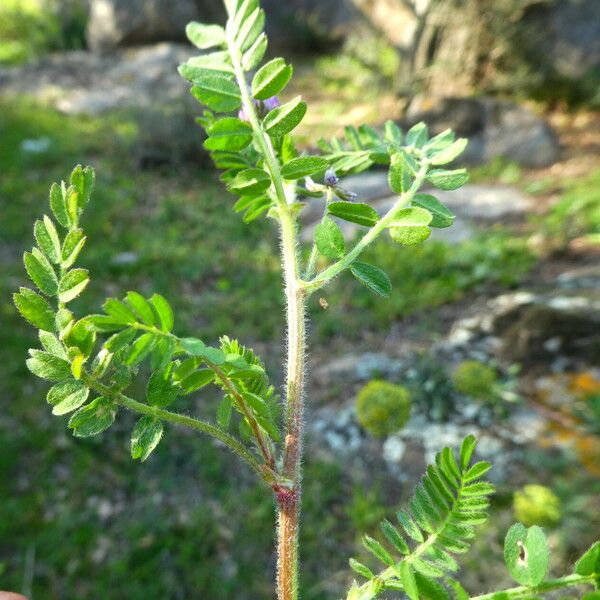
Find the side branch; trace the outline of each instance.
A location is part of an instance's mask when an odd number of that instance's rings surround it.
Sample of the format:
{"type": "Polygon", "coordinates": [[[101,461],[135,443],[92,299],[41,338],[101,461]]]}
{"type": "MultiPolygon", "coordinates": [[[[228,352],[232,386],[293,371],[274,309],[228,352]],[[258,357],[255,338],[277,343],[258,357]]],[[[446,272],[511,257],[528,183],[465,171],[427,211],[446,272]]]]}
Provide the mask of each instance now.
{"type": "Polygon", "coordinates": [[[350,266],[359,256],[393,221],[399,209],[411,201],[425,181],[429,165],[425,161],[417,174],[414,181],[409,190],[402,194],[394,205],[365,235],[354,247],[349,253],[320,273],[312,280],[303,282],[303,287],[309,294],[319,290],[339,274],[350,266]]]}
{"type": "Polygon", "coordinates": [[[139,402],[101,383],[87,373],[82,375],[86,385],[101,395],[109,398],[130,411],[159,419],[170,424],[189,428],[208,435],[220,441],[247,463],[264,480],[269,484],[277,476],[273,473],[269,477],[269,472],[243,444],[220,428],[205,421],[185,415],[169,411],[164,409],[139,402]]]}

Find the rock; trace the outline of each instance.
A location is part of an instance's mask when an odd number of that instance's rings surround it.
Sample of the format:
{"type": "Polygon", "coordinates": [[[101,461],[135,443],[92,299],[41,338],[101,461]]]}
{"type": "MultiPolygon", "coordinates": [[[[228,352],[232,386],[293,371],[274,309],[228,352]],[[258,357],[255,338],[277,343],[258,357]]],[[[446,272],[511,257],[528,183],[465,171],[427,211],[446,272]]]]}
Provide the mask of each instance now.
{"type": "Polygon", "coordinates": [[[177,66],[198,52],[185,45],[164,43],[140,48],[119,50],[110,56],[102,56],[83,51],[77,51],[51,55],[37,62],[19,67],[0,69],[0,88],[5,95],[27,94],[68,114],[86,114],[98,116],[113,112],[127,114],[137,123],[139,132],[137,153],[140,164],[144,166],[190,158],[197,161],[199,156],[207,156],[202,147],[202,132],[193,120],[201,113],[201,108],[188,92],[189,86],[177,73],[177,66]]]}
{"type": "Polygon", "coordinates": [[[568,290],[591,289],[600,291],[600,266],[596,265],[592,265],[590,266],[582,267],[565,272],[557,277],[557,284],[562,288],[568,290]]]}
{"type": "Polygon", "coordinates": [[[120,47],[168,41],[185,41],[185,28],[188,22],[199,19],[207,22],[211,22],[221,17],[220,2],[200,2],[196,0],[90,0],[89,18],[86,35],[88,46],[93,52],[103,52],[120,47]]]}
{"type": "Polygon", "coordinates": [[[571,294],[557,291],[541,294],[522,292],[502,295],[488,302],[485,308],[477,316],[457,322],[446,340],[439,345],[438,351],[459,360],[479,349],[485,354],[502,358],[508,364],[516,363],[545,370],[561,371],[585,364],[600,365],[600,291],[591,289],[581,289],[571,294]]]}
{"type": "Polygon", "coordinates": [[[460,136],[469,138],[470,143],[461,160],[471,164],[485,163],[499,157],[514,161],[527,167],[543,167],[553,164],[559,158],[560,150],[557,136],[546,121],[527,108],[511,102],[505,102],[487,98],[417,97],[410,105],[407,116],[402,125],[407,128],[420,121],[424,121],[429,125],[432,132],[436,134],[448,128],[452,129],[460,136]]]}
{"type": "Polygon", "coordinates": [[[539,59],[546,64],[550,63],[556,74],[570,80],[584,77],[594,69],[600,69],[600,3],[596,0],[559,0],[554,2],[544,3],[533,7],[525,13],[524,24],[537,33],[539,59]]]}

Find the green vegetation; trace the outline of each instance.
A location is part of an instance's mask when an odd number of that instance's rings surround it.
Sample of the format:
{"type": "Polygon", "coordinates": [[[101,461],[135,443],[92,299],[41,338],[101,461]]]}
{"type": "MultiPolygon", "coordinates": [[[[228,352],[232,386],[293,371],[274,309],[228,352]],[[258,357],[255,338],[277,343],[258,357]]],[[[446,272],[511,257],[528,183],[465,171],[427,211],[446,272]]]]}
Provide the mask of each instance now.
{"type": "Polygon", "coordinates": [[[528,526],[535,525],[546,527],[552,527],[557,525],[561,518],[561,503],[559,497],[549,488],[542,485],[531,484],[525,486],[520,490],[515,492],[513,502],[514,513],[517,520],[528,526]]]}
{"type": "Polygon", "coordinates": [[[376,437],[385,437],[401,429],[409,419],[411,408],[411,400],[409,391],[403,386],[380,380],[374,380],[365,385],[359,392],[356,401],[356,410],[358,421],[363,428],[376,437]]]}
{"type": "MultiPolygon", "coordinates": [[[[213,341],[234,325],[243,340],[270,342],[281,330],[279,275],[274,239],[266,220],[249,227],[234,218],[221,218],[222,204],[232,205],[232,198],[221,190],[214,174],[183,166],[177,173],[139,171],[135,157],[137,125],[124,114],[105,118],[67,117],[25,99],[0,102],[0,189],[2,257],[3,268],[0,282],[0,360],[4,366],[0,389],[6,409],[1,420],[3,453],[0,457],[0,481],[7,482],[4,502],[0,503],[0,579],[3,588],[24,589],[32,554],[37,568],[31,596],[52,600],[66,597],[97,598],[115,588],[115,599],[152,600],[166,597],[175,585],[186,591],[200,588],[214,599],[269,597],[271,571],[272,508],[259,489],[210,443],[175,434],[168,435],[170,452],[155,456],[142,468],[130,462],[125,434],[135,422],[126,418],[116,434],[81,446],[63,434],[64,424],[50,417],[43,401],[43,386],[31,382],[21,361],[37,340],[17,314],[8,296],[25,281],[18,263],[25,239],[31,242],[30,223],[44,214],[48,182],[62,177],[68,168],[80,161],[94,164],[101,174],[86,226],[92,240],[82,259],[96,277],[85,297],[77,301],[82,310],[98,310],[101,297],[123,294],[129,288],[167,292],[180,316],[179,326],[213,341]],[[214,525],[224,510],[232,516],[229,528],[214,525]],[[32,153],[24,140],[49,140],[32,153]],[[211,480],[210,491],[197,482],[211,480]],[[200,533],[204,540],[202,548],[195,543],[200,533]],[[235,548],[235,559],[225,548],[235,548]],[[153,233],[160,227],[161,240],[153,233]]],[[[326,297],[336,311],[321,312],[316,322],[321,336],[340,335],[348,319],[373,330],[389,326],[389,321],[495,286],[515,285],[535,262],[523,239],[500,230],[453,248],[437,241],[399,253],[383,243],[370,250],[370,260],[386,268],[395,282],[395,297],[374,303],[369,292],[356,282],[339,280],[326,297]]],[[[331,594],[318,585],[324,574],[342,570],[356,540],[338,516],[347,515],[363,529],[374,529],[373,516],[381,498],[363,499],[349,486],[340,468],[329,463],[307,463],[304,541],[306,568],[304,597],[310,600],[330,598],[331,594]]],[[[190,411],[208,414],[209,407],[192,397],[185,402],[190,411]]],[[[589,541],[589,532],[581,525],[581,544],[589,541]]]]}
{"type": "Polygon", "coordinates": [[[478,361],[472,360],[461,362],[453,374],[453,382],[457,391],[463,394],[480,400],[489,401],[493,401],[496,395],[495,389],[498,381],[498,375],[495,369],[478,361]]]}
{"type": "Polygon", "coordinates": [[[591,173],[586,177],[573,181],[567,181],[561,198],[551,209],[549,214],[545,216],[542,222],[542,231],[544,235],[555,240],[563,245],[576,238],[583,237],[592,243],[600,245],[600,169],[591,173]]]}
{"type": "Polygon", "coordinates": [[[84,42],[84,32],[87,13],[84,3],[78,0],[71,0],[60,2],[56,0],[3,0],[0,6],[0,65],[20,63],[54,50],[83,48],[84,42]]]}

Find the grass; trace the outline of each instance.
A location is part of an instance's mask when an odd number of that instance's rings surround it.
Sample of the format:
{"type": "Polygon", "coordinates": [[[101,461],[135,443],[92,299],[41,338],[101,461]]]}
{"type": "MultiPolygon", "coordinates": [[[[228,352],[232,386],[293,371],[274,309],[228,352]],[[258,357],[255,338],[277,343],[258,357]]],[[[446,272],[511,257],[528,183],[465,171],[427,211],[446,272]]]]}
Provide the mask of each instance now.
{"type": "MultiPolygon", "coordinates": [[[[32,598],[45,600],[106,598],[109,592],[111,600],[187,599],[202,590],[202,598],[242,600],[271,597],[273,509],[268,495],[231,459],[208,441],[170,430],[163,448],[144,466],[133,464],[128,455],[128,437],[134,420],[124,414],[110,433],[89,441],[74,441],[66,431],[64,420],[51,417],[43,400],[46,389],[27,374],[23,361],[28,347],[36,343],[30,328],[17,316],[10,293],[26,282],[19,256],[32,244],[31,224],[45,212],[48,184],[65,177],[78,162],[96,166],[99,184],[84,224],[89,240],[82,259],[92,275],[92,286],[79,302],[81,310],[96,309],[107,295],[120,296],[130,289],[163,292],[181,315],[176,328],[211,341],[223,333],[234,333],[244,342],[270,348],[280,341],[283,324],[277,242],[268,219],[247,227],[227,209],[233,203],[213,172],[200,171],[192,165],[177,165],[161,171],[140,171],[132,151],[139,133],[136,123],[123,114],[105,118],[67,117],[26,99],[0,102],[0,261],[0,346],[2,410],[0,414],[0,481],[4,482],[0,514],[0,588],[27,589],[33,564],[32,598]]],[[[393,320],[459,299],[473,290],[516,285],[534,262],[523,241],[500,230],[452,248],[436,241],[414,249],[401,250],[386,241],[376,245],[365,258],[388,270],[396,288],[391,299],[377,303],[365,288],[346,276],[326,293],[331,308],[314,320],[320,341],[366,328],[382,332],[393,320]]],[[[378,507],[391,496],[397,502],[401,491],[386,481],[387,496],[355,488],[341,467],[327,460],[307,461],[304,542],[304,599],[313,600],[335,597],[338,590],[325,589],[318,583],[328,575],[342,571],[357,542],[355,528],[371,531],[382,512],[378,507]]],[[[215,397],[208,395],[181,402],[179,409],[201,415],[213,413],[215,397]]],[[[368,484],[378,490],[377,475],[368,484]]]]}

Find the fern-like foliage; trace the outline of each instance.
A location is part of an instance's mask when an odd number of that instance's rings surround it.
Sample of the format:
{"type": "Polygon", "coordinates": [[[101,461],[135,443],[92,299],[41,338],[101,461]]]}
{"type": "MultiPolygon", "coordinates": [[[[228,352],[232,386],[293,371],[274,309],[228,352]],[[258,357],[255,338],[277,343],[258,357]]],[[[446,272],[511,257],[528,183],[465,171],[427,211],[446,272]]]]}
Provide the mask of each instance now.
{"type": "Polygon", "coordinates": [[[368,566],[354,559],[350,559],[350,567],[368,581],[361,585],[354,583],[348,594],[347,600],[372,600],[386,590],[404,591],[411,600],[417,600],[422,597],[436,600],[448,597],[447,585],[455,589],[463,589],[450,575],[459,569],[454,555],[466,553],[475,534],[475,527],[486,521],[489,505],[488,496],[494,492],[494,487],[489,483],[480,479],[492,468],[489,462],[470,463],[477,443],[473,436],[468,436],[462,443],[458,460],[451,448],[444,448],[436,457],[435,464],[430,465],[409,502],[409,510],[397,512],[398,527],[385,519],[381,524],[381,530],[393,552],[372,537],[364,536],[363,543],[367,550],[386,567],[376,575],[368,566]]]}

